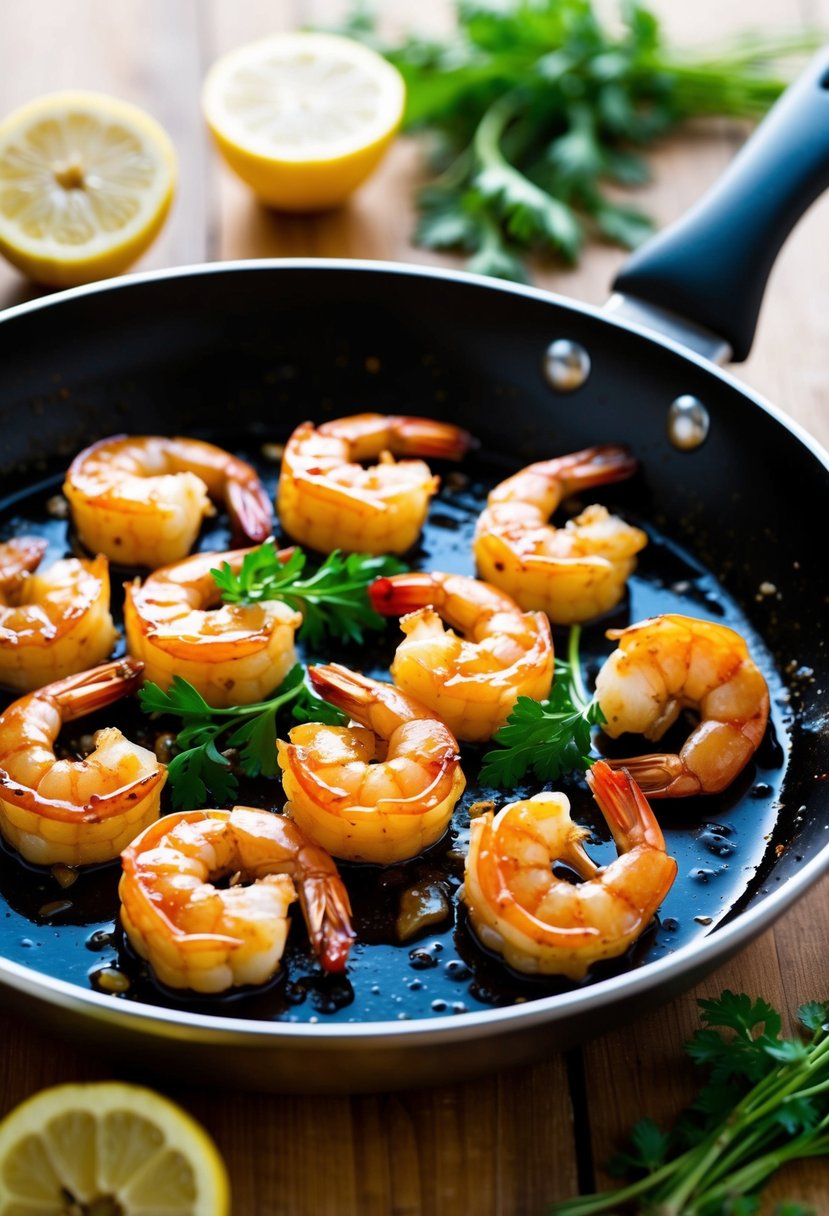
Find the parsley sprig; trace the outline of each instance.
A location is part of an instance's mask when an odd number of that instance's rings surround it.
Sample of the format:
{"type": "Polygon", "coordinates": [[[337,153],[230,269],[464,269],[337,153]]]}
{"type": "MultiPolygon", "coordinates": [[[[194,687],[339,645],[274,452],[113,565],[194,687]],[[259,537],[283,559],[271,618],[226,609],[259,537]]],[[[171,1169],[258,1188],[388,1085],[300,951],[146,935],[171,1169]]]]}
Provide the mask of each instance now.
{"type": "Polygon", "coordinates": [[[139,703],[144,712],[177,716],[184,722],[175,739],[177,753],[168,765],[168,778],[174,809],[185,810],[205,806],[208,794],[221,804],[230,801],[238,791],[238,779],[229,758],[223,751],[238,749],[237,767],[247,777],[274,776],[278,770],[276,748],[277,717],[282,711],[289,710],[294,720],[343,724],[347,719],[339,710],[315,695],[305,682],[305,669],[296,663],[272,697],[262,702],[225,708],[212,708],[188,681],[176,675],[166,692],[150,681],[139,692],[139,703]]]}
{"type": "Polygon", "coordinates": [[[580,627],[574,625],[569,632],[567,661],[556,659],[553,684],[549,698],[540,702],[528,697],[519,697],[506,723],[492,738],[498,747],[487,752],[483,758],[480,779],[483,784],[505,788],[515,787],[530,771],[542,782],[555,780],[567,773],[587,770],[595,760],[591,755],[591,728],[604,722],[605,718],[597,701],[588,696],[582,680],[579,662],[580,627]]]}
{"type": "Polygon", "coordinates": [[[368,586],[378,577],[401,573],[406,567],[393,557],[333,551],[314,573],[302,578],[308,559],[300,548],[294,549],[287,561],[282,561],[274,543],[268,541],[245,556],[239,572],[235,574],[227,561],[211,573],[226,603],[255,603],[267,600],[280,600],[302,613],[304,619],[298,634],[313,647],[329,637],[346,642],[362,642],[365,629],[384,629],[387,621],[372,608],[367,591],[368,586]]]}
{"type": "MultiPolygon", "coordinates": [[[[690,1058],[709,1072],[696,1097],[669,1133],[662,1132],[652,1119],[643,1119],[633,1127],[630,1149],[609,1162],[608,1171],[620,1176],[644,1175],[623,1188],[598,1195],[589,1195],[554,1204],[547,1216],[591,1216],[601,1212],[662,1213],[666,1216],[749,1216],[760,1211],[760,1190],[784,1163],[803,1158],[829,1155],[829,1002],[807,1002],[796,1011],[804,1036],[783,1039],[781,1014],[763,1000],[725,990],[717,1000],[699,1000],[704,1025],[685,1045],[690,1058]]],[[[807,1210],[797,1203],[784,1206],[785,1216],[807,1216],[807,1210]]]]}
{"type": "Polygon", "coordinates": [[[410,32],[392,42],[382,37],[383,5],[376,0],[356,1],[343,31],[370,44],[400,69],[407,85],[406,131],[424,133],[430,140],[432,179],[417,197],[421,217],[414,238],[425,247],[466,251],[472,271],[509,279],[526,279],[528,254],[541,253],[576,263],[588,239],[634,247],[653,230],[653,219],[621,197],[621,191],[639,186],[650,177],[645,149],[688,118],[710,115],[755,120],[764,114],[788,83],[780,64],[824,43],[821,31],[745,34],[722,46],[689,50],[669,46],[656,15],[640,0],[620,0],[615,12],[588,0],[455,0],[455,30],[437,39],[410,32]]]}

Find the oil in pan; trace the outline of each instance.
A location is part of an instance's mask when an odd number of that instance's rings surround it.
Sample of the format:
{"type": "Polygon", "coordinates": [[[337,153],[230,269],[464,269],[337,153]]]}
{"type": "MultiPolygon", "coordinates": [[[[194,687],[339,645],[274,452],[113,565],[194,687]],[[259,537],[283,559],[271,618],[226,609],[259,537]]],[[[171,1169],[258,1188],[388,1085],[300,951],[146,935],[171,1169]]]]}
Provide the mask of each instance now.
{"type": "MultiPolygon", "coordinates": [[[[500,806],[538,791],[537,782],[507,792],[480,786],[476,777],[487,746],[463,744],[461,761],[468,782],[445,838],[412,861],[384,867],[339,863],[352,903],[357,936],[345,975],[325,974],[310,951],[300,917],[296,915],[280,970],[271,984],[214,997],[186,996],[160,986],[126,941],[118,923],[118,863],[73,870],[30,866],[4,845],[0,849],[0,955],[41,973],[124,1000],[214,1015],[297,1022],[382,1022],[435,1017],[509,1005],[573,989],[571,980],[520,977],[478,944],[459,899],[471,812],[482,801],[500,806]]],[[[653,924],[623,957],[593,966],[583,984],[644,965],[711,931],[762,879],[774,854],[779,800],[788,758],[788,708],[784,686],[767,650],[742,611],[709,571],[635,512],[635,493],[616,508],[607,489],[590,494],[647,532],[649,540],[618,610],[582,630],[580,651],[588,687],[613,646],[604,632],[660,613],[680,613],[729,625],[743,637],[769,685],[772,709],[765,738],[752,761],[722,795],[658,801],[654,806],[670,852],[678,862],[678,875],[653,924]]],[[[413,567],[473,575],[472,534],[488,490],[513,470],[479,452],[465,461],[465,473],[445,468],[419,546],[407,559],[413,567]]],[[[69,554],[74,544],[60,491],[63,469],[0,506],[0,540],[23,534],[41,536],[48,542],[45,563],[69,554]]],[[[400,634],[395,620],[361,647],[338,644],[326,653],[299,652],[303,662],[338,662],[385,680],[400,634]]],[[[572,776],[558,784],[571,800],[574,820],[590,828],[586,849],[599,865],[611,863],[617,852],[582,777],[572,776]]],[[[135,741],[151,747],[164,725],[145,718],[134,704],[120,706],[83,722],[86,733],[113,722],[135,741]]],[[[241,780],[237,802],[279,810],[285,801],[279,780],[241,780]]],[[[200,550],[226,550],[231,542],[222,516],[210,522],[199,537],[200,550]]],[[[240,446],[238,453],[255,464],[272,494],[278,470],[273,462],[240,446]]],[[[631,754],[630,736],[615,743],[597,733],[596,742],[608,757],[631,754]]],[[[113,612],[120,624],[120,584],[129,572],[113,571],[113,612]]],[[[659,746],[672,751],[686,733],[677,725],[659,746]]],[[[566,650],[566,630],[553,629],[557,654],[566,650]]],[[[164,791],[162,810],[170,810],[169,791],[164,791]]]]}

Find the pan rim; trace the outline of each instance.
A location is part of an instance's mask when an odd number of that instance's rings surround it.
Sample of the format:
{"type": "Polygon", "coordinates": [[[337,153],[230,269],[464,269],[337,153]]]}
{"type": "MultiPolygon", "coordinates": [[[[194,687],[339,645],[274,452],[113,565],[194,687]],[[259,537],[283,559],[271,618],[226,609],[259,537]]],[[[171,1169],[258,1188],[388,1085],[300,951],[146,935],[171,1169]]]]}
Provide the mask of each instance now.
{"type": "Polygon", "coordinates": [[[707,973],[766,930],[829,870],[829,843],[797,873],[753,908],[740,914],[733,922],[633,971],[591,983],[581,988],[505,1007],[411,1020],[383,1021],[295,1023],[203,1014],[113,998],[0,957],[0,983],[30,998],[36,997],[68,1011],[87,1014],[101,1022],[114,1022],[129,1029],[150,1028],[163,1037],[172,1037],[178,1029],[191,1041],[197,1034],[200,1040],[236,1046],[284,1039],[314,1047],[371,1038],[373,1048],[426,1038],[430,1043],[476,1040],[496,1026],[504,1030],[554,1024],[576,1012],[592,1012],[623,999],[631,999],[692,971],[697,960],[707,973]]]}
{"type": "MultiPolygon", "coordinates": [[[[504,1030],[554,1025],[577,1014],[600,1010],[610,1003],[645,995],[653,989],[679,991],[684,975],[709,972],[765,931],[829,869],[829,844],[754,907],[738,914],[735,920],[642,967],[573,990],[506,1007],[398,1021],[291,1023],[205,1014],[116,999],[0,957],[0,984],[36,1001],[126,1029],[250,1049],[284,1039],[294,1047],[331,1049],[370,1038],[373,1050],[406,1045],[469,1042],[486,1036],[496,1027],[504,1030]]],[[[277,273],[281,271],[362,272],[454,282],[557,306],[643,338],[703,370],[769,415],[795,437],[829,472],[829,451],[800,424],[734,376],[672,338],[627,319],[621,320],[603,309],[539,287],[490,279],[467,271],[374,259],[318,258],[259,258],[197,263],[130,273],[26,300],[0,311],[0,325],[73,300],[155,283],[223,273],[277,273]]]]}
{"type": "Polygon", "coordinates": [[[138,287],[156,282],[217,274],[293,271],[352,271],[448,281],[546,303],[583,315],[624,333],[630,333],[659,346],[708,373],[769,414],[804,445],[829,470],[829,451],[806,428],[775,405],[772,401],[725,370],[670,336],[628,318],[620,318],[607,309],[610,296],[603,306],[592,305],[542,287],[492,278],[459,269],[378,259],[319,257],[259,258],[198,262],[127,273],[70,288],[61,289],[0,309],[0,326],[37,311],[89,296],[138,287]]]}

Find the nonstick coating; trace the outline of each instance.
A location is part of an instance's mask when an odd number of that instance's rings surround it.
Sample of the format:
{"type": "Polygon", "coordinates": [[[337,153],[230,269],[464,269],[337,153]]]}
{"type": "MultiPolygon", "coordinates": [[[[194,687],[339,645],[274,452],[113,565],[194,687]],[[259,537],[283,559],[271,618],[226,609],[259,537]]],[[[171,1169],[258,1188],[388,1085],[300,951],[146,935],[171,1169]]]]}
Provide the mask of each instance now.
{"type": "Polygon", "coordinates": [[[590,1037],[685,990],[763,931],[824,872],[829,862],[827,774],[827,659],[821,624],[829,593],[820,547],[808,539],[802,521],[824,517],[829,457],[782,415],[717,369],[666,341],[616,323],[600,312],[538,291],[455,273],[380,264],[318,260],[229,263],[131,277],[63,293],[9,311],[0,321],[0,467],[5,493],[24,492],[93,439],[114,432],[225,435],[261,443],[308,417],[317,421],[365,410],[433,415],[464,425],[513,466],[596,443],[627,442],[641,461],[635,509],[695,556],[739,604],[768,647],[788,686],[792,750],[778,811],[786,847],[751,894],[710,936],[652,964],[572,992],[513,1007],[418,1023],[371,1022],[364,1025],[288,1025],[190,1014],[115,1001],[0,960],[0,978],[11,999],[49,1024],[168,1072],[196,1076],[208,1062],[212,1076],[238,1085],[297,1092],[350,1092],[443,1082],[517,1064],[590,1037]],[[679,451],[669,442],[667,421],[670,404],[685,393],[698,397],[711,415],[708,440],[695,451],[679,451]],[[592,365],[585,385],[572,392],[556,391],[544,377],[545,351],[562,337],[583,345],[592,365]]]}

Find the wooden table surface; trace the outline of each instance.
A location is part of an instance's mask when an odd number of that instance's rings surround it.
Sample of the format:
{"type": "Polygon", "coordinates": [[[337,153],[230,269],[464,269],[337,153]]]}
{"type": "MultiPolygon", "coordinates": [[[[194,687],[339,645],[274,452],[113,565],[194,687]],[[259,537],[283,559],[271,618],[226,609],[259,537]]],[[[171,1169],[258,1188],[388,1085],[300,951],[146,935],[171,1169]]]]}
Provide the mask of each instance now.
{"type": "MultiPolygon", "coordinates": [[[[172,1083],[165,1089],[208,1126],[228,1162],[237,1216],[284,1213],[293,1216],[409,1216],[465,1213],[540,1216],[548,1204],[593,1184],[577,1170],[577,1158],[601,1165],[620,1137],[644,1111],[667,1121],[691,1094],[694,1077],[680,1046],[697,1025],[696,997],[717,995],[725,987],[760,995],[787,1012],[806,999],[829,997],[829,884],[827,877],[763,937],[696,988],[628,1028],[608,1034],[566,1057],[554,1055],[519,1071],[498,1071],[469,1083],[424,1090],[325,1099],[229,1092],[172,1083]],[[582,1071],[589,1096],[589,1115],[567,1081],[582,1071]]],[[[344,8],[330,0],[259,3],[255,0],[81,0],[29,0],[6,11],[0,49],[0,115],[42,93],[65,87],[99,88],[143,105],[165,125],[179,150],[181,181],[173,210],[163,232],[135,270],[222,259],[290,255],[366,257],[454,266],[460,261],[412,246],[412,193],[423,173],[419,144],[401,137],[374,178],[341,210],[314,217],[286,217],[263,210],[219,162],[206,135],[197,99],[205,69],[216,55],[255,36],[339,16],[344,8]]],[[[788,240],[772,272],[751,357],[732,371],[829,445],[829,200],[817,201],[788,240]]],[[[654,178],[638,200],[663,224],[684,211],[729,162],[744,132],[716,121],[672,137],[652,155],[654,178]]],[[[59,1043],[26,1021],[1,1015],[0,1115],[45,1084],[119,1075],[117,1066],[69,1043],[59,1043]]],[[[659,3],[668,33],[677,39],[716,38],[738,28],[792,27],[807,21],[829,29],[828,0],[697,0],[690,6],[659,3]]],[[[602,304],[623,252],[594,246],[577,269],[538,271],[536,283],[578,300],[602,304]]],[[[767,1191],[767,1213],[776,1199],[795,1198],[829,1211],[829,1164],[817,1161],[788,1168],[767,1191]]],[[[442,0],[386,0],[383,11],[390,21],[445,29],[450,9],[442,0]]],[[[0,267],[0,308],[34,294],[11,267],[0,267]]]]}

